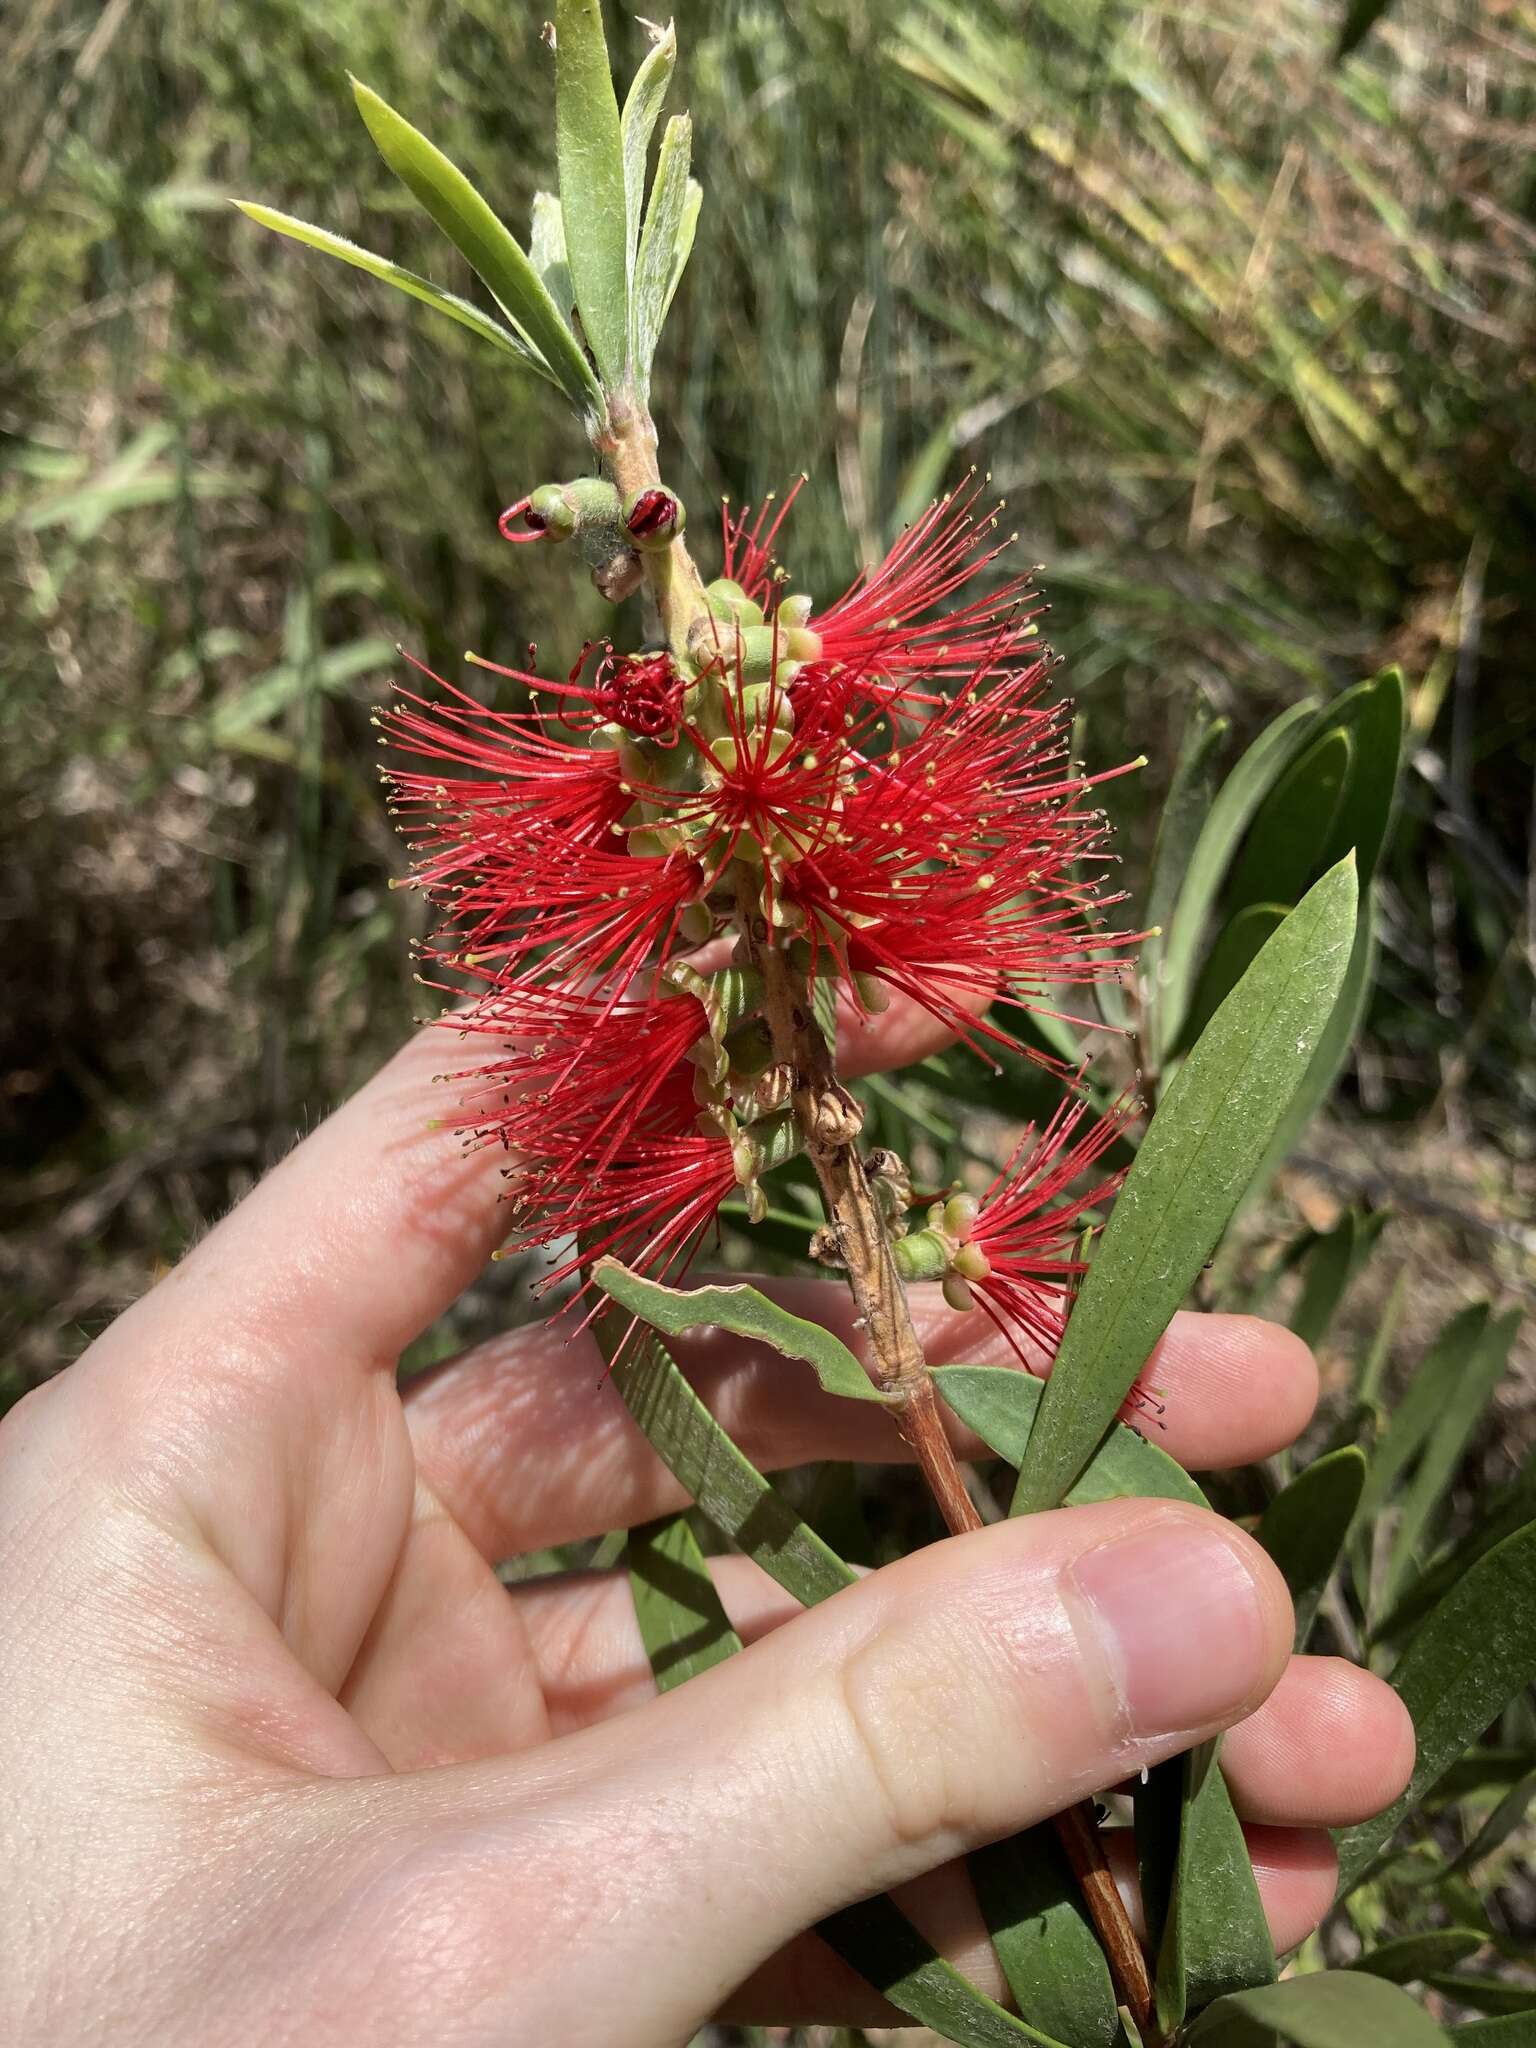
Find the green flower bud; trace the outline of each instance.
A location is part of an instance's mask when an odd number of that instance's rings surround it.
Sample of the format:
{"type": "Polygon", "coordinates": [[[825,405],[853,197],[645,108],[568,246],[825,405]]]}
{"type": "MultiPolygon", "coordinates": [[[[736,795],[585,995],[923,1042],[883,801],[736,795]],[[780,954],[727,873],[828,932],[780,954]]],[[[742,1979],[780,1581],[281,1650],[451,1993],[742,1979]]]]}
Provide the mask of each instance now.
{"type": "Polygon", "coordinates": [[[740,583],[728,578],[719,578],[705,587],[705,597],[712,613],[718,618],[747,625],[762,625],[764,618],[763,608],[749,598],[740,583]]]}

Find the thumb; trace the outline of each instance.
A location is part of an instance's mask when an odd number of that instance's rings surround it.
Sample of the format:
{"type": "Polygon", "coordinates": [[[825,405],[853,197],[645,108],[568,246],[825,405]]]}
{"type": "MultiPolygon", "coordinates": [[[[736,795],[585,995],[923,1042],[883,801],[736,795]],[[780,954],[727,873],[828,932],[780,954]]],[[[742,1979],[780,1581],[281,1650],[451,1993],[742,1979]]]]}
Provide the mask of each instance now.
{"type": "Polygon", "coordinates": [[[977,1845],[1023,1828],[1246,1716],[1282,1675],[1292,1641],[1291,1605],[1278,1573],[1254,1543],[1216,1515],[1171,1503],[1117,1502],[1015,1520],[933,1546],[880,1571],[671,1694],[513,1763],[431,1772],[400,1782],[401,1796],[421,1798],[438,1874],[456,1892],[482,1885],[490,1951],[464,1988],[492,2038],[524,2039],[665,2044],[687,2037],[747,1974],[792,1936],[839,1906],[891,1887],[977,1845]]]}

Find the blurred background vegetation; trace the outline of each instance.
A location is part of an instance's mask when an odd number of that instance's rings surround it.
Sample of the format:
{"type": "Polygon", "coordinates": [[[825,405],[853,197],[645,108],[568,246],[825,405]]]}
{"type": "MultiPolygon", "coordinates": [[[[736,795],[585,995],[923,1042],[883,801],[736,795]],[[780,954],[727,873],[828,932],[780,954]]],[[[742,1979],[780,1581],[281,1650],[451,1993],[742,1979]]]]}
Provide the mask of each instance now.
{"type": "MultiPolygon", "coordinates": [[[[1182,738],[1204,713],[1227,719],[1223,765],[1282,707],[1401,663],[1412,721],[1400,814],[1380,882],[1381,978],[1339,1097],[1250,1229],[1250,1259],[1226,1298],[1278,1305],[1320,1345],[1333,1392],[1387,1387],[1463,1303],[1526,1303],[1536,1271],[1532,839],[1536,725],[1524,597],[1536,572],[1536,9],[1525,0],[1403,0],[1338,64],[1336,0],[719,0],[679,22],[706,207],[655,391],[665,462],[710,556],[704,506],[809,479],[785,550],[801,587],[831,596],[934,492],[974,465],[988,471],[1053,603],[1049,624],[1095,765],[1146,752],[1148,771],[1113,785],[1134,898],[1182,738]]],[[[441,671],[468,649],[519,664],[535,640],[558,665],[609,623],[577,564],[512,555],[494,529],[502,505],[585,460],[542,388],[380,285],[262,234],[227,203],[252,196],[331,227],[461,291],[470,287],[351,117],[349,66],[432,134],[516,223],[550,173],[550,76],[537,9],[495,0],[13,0],[0,39],[10,103],[0,136],[0,539],[5,1063],[0,1078],[0,1404],[66,1361],[400,1037],[418,1004],[407,946],[418,914],[376,785],[369,714],[406,644],[441,671]]],[[[1527,1336],[1500,1391],[1459,1441],[1446,1544],[1536,1443],[1536,1373],[1527,1336]]],[[[940,1073],[881,1098],[900,1135],[953,1145],[940,1073]]],[[[1506,1941],[1534,1893],[1513,1826],[1484,1922],[1506,1941]]],[[[506,1318],[522,1282],[504,1266],[463,1303],[438,1348],[506,1318]]],[[[1530,1714],[1499,1734],[1515,1763],[1536,1737],[1530,1714]]],[[[624,72],[643,46],[627,15],[614,36],[624,72]]]]}

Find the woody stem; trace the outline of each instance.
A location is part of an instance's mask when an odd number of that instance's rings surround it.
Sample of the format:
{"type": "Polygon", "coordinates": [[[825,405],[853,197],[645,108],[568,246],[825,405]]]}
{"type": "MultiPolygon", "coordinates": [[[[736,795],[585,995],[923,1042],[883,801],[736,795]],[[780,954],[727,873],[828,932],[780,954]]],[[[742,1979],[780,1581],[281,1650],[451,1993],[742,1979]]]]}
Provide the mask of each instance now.
{"type": "MultiPolygon", "coordinates": [[[[790,1075],[792,1106],[869,1344],[878,1385],[896,1398],[895,1419],[901,1435],[913,1452],[950,1533],[960,1535],[982,1528],[981,1519],[961,1477],[887,1236],[858,1148],[863,1111],[837,1078],[834,1055],[815,1021],[809,989],[775,941],[745,876],[738,892],[738,916],[752,962],[761,975],[775,1059],[790,1075]]],[[[1085,1801],[1056,1817],[1054,1826],[1107,1959],[1118,1999],[1128,2007],[1146,2042],[1154,2040],[1152,1990],[1147,1963],[1107,1864],[1093,1805],[1085,1801]]]]}
{"type": "MultiPolygon", "coordinates": [[[[834,1053],[817,1025],[807,979],[791,965],[762,912],[755,875],[743,870],[737,889],[737,921],[752,964],[761,975],[775,1062],[789,1074],[792,1107],[868,1340],[877,1382],[892,1399],[897,1427],[916,1459],[950,1533],[967,1534],[983,1526],[959,1471],[883,1222],[859,1150],[863,1110],[837,1077],[834,1053]]],[[[1107,1960],[1119,2000],[1129,2009],[1146,2043],[1154,2043],[1152,1991],[1146,1961],[1107,1865],[1093,1807],[1086,1802],[1057,1817],[1054,1824],[1107,1960]]],[[[660,483],[655,427],[645,407],[610,394],[610,421],[593,445],[623,498],[660,483]]],[[[665,550],[641,558],[667,645],[677,654],[686,648],[689,629],[708,609],[699,573],[680,536],[665,550]]]]}

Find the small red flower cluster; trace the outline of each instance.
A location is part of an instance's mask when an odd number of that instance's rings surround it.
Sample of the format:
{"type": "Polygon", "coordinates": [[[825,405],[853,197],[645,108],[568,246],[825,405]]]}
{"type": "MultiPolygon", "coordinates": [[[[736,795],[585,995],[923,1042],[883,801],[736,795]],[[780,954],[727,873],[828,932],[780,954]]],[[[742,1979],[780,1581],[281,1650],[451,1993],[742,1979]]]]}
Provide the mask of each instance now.
{"type": "MultiPolygon", "coordinates": [[[[528,708],[494,711],[438,677],[432,700],[404,691],[382,718],[390,743],[429,765],[390,770],[394,804],[414,843],[416,881],[443,911],[425,979],[471,1005],[449,1021],[501,1053],[458,1074],[469,1141],[504,1146],[521,1242],[564,1246],[556,1278],[609,1249],[656,1272],[682,1265],[737,1188],[755,1206],[757,1177],[794,1151],[793,1130],[772,1087],[748,969],[709,974],[745,899],[802,968],[858,1014],[905,996],[973,1044],[1013,1042],[984,1006],[1043,1006],[1058,986],[1112,975],[1129,936],[1103,932],[1106,823],[1069,751],[1071,705],[1048,698],[1049,660],[1036,646],[1038,604],[1028,575],[980,588],[1004,546],[971,490],[939,501],[825,613],[784,589],[772,553],[787,509],[724,518],[723,571],[684,658],[587,649],[564,681],[495,668],[527,694],[528,708]]],[[[1073,1102],[1016,1158],[976,1209],[962,1258],[989,1313],[1044,1343],[1059,1329],[1063,1234],[1105,1190],[1070,1191],[1116,1133],[1113,1117],[1079,1135],[1082,1107],[1073,1102]]]]}

